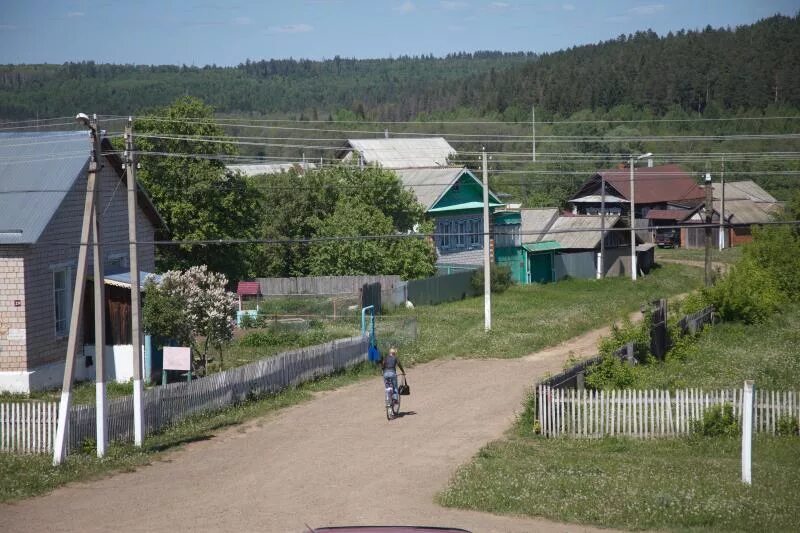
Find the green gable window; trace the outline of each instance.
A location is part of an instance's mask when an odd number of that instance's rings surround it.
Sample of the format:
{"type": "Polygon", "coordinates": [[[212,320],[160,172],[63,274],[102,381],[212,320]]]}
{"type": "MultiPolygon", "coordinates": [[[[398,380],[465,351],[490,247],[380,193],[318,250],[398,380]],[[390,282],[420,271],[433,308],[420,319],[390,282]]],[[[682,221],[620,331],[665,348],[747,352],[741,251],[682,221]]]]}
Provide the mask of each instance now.
{"type": "Polygon", "coordinates": [[[442,252],[451,252],[482,248],[482,217],[471,216],[463,217],[440,219],[437,222],[436,231],[437,237],[436,239],[437,245],[442,252]]]}

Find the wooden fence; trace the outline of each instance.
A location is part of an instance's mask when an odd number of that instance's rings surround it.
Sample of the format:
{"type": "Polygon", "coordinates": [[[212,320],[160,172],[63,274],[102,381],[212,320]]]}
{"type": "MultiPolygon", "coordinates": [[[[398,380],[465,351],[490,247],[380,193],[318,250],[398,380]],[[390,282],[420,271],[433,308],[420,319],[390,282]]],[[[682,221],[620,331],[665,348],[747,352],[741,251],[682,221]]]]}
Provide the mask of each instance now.
{"type": "MultiPolygon", "coordinates": [[[[347,367],[367,359],[368,338],[359,336],[287,352],[189,382],[181,382],[145,390],[143,395],[145,433],[152,434],[197,413],[216,410],[245,400],[253,395],[275,393],[286,388],[347,367]]],[[[57,423],[58,402],[21,402],[13,404],[0,404],[0,450],[22,453],[51,452],[57,423]]],[[[108,401],[109,441],[133,441],[133,403],[130,395],[108,401]]],[[[71,407],[69,415],[69,449],[78,449],[87,439],[96,439],[95,405],[76,405],[71,407]]]]}
{"type": "MultiPolygon", "coordinates": [[[[537,413],[542,435],[554,437],[561,436],[579,437],[626,436],[641,438],[650,438],[688,435],[691,431],[693,421],[702,419],[705,411],[716,405],[728,404],[732,406],[735,417],[741,422],[742,390],[719,390],[707,392],[697,389],[671,391],[663,390],[617,390],[607,391],[560,389],[540,385],[537,390],[537,413]]],[[[800,395],[795,391],[781,392],[756,389],[754,398],[753,431],[776,434],[779,419],[785,416],[795,417],[800,423],[800,395]]]]}

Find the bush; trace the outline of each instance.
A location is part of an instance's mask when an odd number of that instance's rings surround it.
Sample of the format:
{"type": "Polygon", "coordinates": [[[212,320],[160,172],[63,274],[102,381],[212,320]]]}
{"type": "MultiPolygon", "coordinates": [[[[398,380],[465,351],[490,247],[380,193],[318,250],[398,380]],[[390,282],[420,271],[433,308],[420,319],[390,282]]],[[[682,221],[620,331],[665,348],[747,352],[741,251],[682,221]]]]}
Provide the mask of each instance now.
{"type": "Polygon", "coordinates": [[[791,226],[772,226],[753,228],[754,239],[743,248],[743,261],[750,260],[764,270],[769,273],[777,289],[787,297],[795,301],[800,300],[800,249],[800,236],[791,226]]]}
{"type": "Polygon", "coordinates": [[[585,382],[588,387],[596,390],[611,389],[629,388],[633,386],[636,378],[634,368],[621,360],[616,356],[607,354],[603,356],[600,363],[588,369],[585,382]]]}
{"type": "Polygon", "coordinates": [[[777,426],[777,432],[779,435],[788,436],[798,435],[800,432],[800,424],[798,424],[798,417],[791,415],[783,415],[778,419],[777,426]]]}
{"type": "Polygon", "coordinates": [[[730,269],[730,273],[704,292],[705,296],[710,303],[714,305],[720,317],[724,320],[739,320],[747,324],[760,323],[779,310],[782,305],[786,302],[786,298],[776,280],[770,272],[751,259],[744,258],[730,269]]]}
{"type": "MultiPolygon", "coordinates": [[[[490,266],[491,293],[501,293],[508,289],[513,282],[510,268],[503,265],[497,265],[493,263],[490,266]]],[[[484,291],[484,270],[481,268],[476,270],[471,279],[471,284],[474,290],[479,293],[484,291]]]]}
{"type": "Polygon", "coordinates": [[[691,427],[693,434],[711,437],[725,436],[734,437],[740,435],[740,426],[733,413],[733,407],[729,404],[713,406],[704,412],[702,420],[693,421],[691,427]]]}
{"type": "Polygon", "coordinates": [[[240,329],[250,329],[256,326],[256,320],[251,314],[245,314],[241,316],[239,325],[240,329]]]}

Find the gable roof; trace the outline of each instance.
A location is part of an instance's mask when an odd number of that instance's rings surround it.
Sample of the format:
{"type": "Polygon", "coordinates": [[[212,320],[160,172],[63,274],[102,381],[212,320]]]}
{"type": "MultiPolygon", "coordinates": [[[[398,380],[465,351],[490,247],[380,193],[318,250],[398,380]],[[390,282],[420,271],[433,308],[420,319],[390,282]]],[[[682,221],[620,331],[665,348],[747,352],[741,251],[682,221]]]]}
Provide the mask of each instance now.
{"type": "MultiPolygon", "coordinates": [[[[725,206],[725,218],[733,223],[746,224],[762,223],[770,221],[772,217],[769,212],[756,202],[749,199],[740,199],[728,200],[726,197],[725,206]]],[[[714,200],[713,205],[714,209],[717,213],[721,213],[722,205],[721,200],[714,200]]]]}
{"type": "MultiPolygon", "coordinates": [[[[425,207],[426,211],[432,209],[437,203],[457,181],[465,175],[474,180],[482,187],[482,183],[467,167],[444,167],[442,168],[407,168],[393,170],[404,186],[410,189],[415,195],[418,201],[425,207]]],[[[490,203],[503,204],[490,189],[490,203]]]]}
{"type": "Polygon", "coordinates": [[[542,208],[538,209],[521,209],[520,213],[521,218],[520,229],[521,244],[532,243],[542,241],[544,236],[556,220],[559,214],[558,208],[542,208]]]}
{"type": "MultiPolygon", "coordinates": [[[[653,167],[635,167],[635,200],[636,204],[660,203],[664,202],[679,203],[683,201],[698,201],[704,199],[704,191],[689,174],[682,170],[678,164],[671,164],[653,167]]],[[[600,176],[625,200],[630,201],[630,168],[625,168],[598,171],[582,188],[580,192],[572,198],[576,199],[585,196],[587,185],[593,190],[600,181],[600,176]]]]}
{"type": "MultiPolygon", "coordinates": [[[[77,180],[88,168],[91,148],[88,131],[72,132],[30,132],[0,133],[0,244],[31,244],[36,242],[77,180]]],[[[148,197],[140,186],[139,191],[140,206],[157,228],[167,228],[148,197]]],[[[124,173],[118,156],[113,154],[105,156],[124,183],[124,173]]],[[[107,139],[103,139],[103,151],[112,151],[111,145],[107,139]]]]}
{"type": "Polygon", "coordinates": [[[316,164],[312,162],[285,162],[283,163],[265,163],[247,164],[227,165],[226,168],[233,172],[239,172],[244,175],[249,177],[267,174],[278,174],[292,170],[296,170],[300,172],[307,170],[312,170],[317,168],[316,164]]]}
{"type": "MultiPolygon", "coordinates": [[[[563,249],[595,249],[600,243],[601,234],[599,230],[601,226],[600,216],[569,216],[556,219],[546,235],[542,236],[541,241],[557,241],[563,249]]],[[[621,217],[615,216],[605,216],[605,228],[611,228],[617,225],[621,217]]]]}
{"type": "MultiPolygon", "coordinates": [[[[755,202],[772,203],[777,203],[776,199],[752,180],[745,180],[737,182],[726,182],[724,190],[726,201],[738,199],[748,199],[755,202]]],[[[721,199],[722,195],[722,184],[716,182],[712,184],[714,199],[721,199]]]]}
{"type": "Polygon", "coordinates": [[[409,168],[440,167],[446,166],[448,157],[457,153],[455,149],[442,137],[426,137],[422,138],[354,139],[348,139],[339,157],[346,160],[351,158],[354,150],[360,154],[366,164],[379,166],[390,169],[409,168]]]}

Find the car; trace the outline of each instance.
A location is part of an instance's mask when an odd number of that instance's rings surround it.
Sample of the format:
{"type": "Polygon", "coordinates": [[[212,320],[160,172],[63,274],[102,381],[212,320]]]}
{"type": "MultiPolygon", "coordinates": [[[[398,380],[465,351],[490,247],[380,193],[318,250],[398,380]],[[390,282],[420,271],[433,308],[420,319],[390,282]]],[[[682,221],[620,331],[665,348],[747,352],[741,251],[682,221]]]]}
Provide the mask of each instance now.
{"type": "Polygon", "coordinates": [[[674,230],[664,230],[662,231],[657,231],[655,237],[655,242],[658,247],[662,248],[669,247],[667,248],[680,247],[680,235],[678,231],[674,230]]]}

